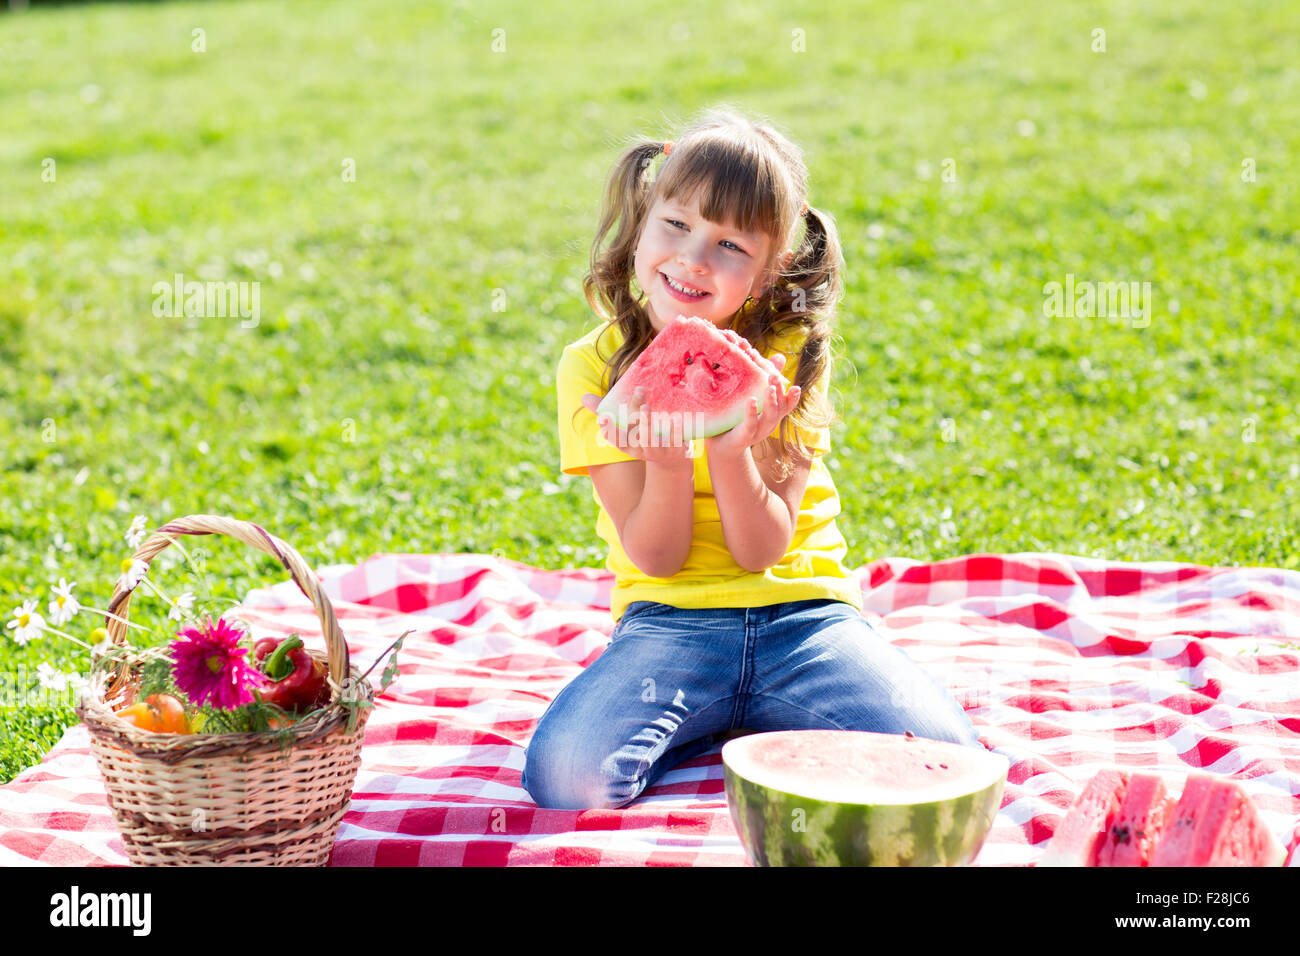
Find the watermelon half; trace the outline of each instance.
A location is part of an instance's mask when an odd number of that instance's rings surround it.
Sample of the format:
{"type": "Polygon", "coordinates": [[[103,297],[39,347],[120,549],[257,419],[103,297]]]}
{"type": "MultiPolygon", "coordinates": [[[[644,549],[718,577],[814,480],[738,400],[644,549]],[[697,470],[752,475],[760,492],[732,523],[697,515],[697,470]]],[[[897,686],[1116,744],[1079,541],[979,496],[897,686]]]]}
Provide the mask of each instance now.
{"type": "Polygon", "coordinates": [[[731,740],[723,746],[724,780],[730,815],[751,863],[762,866],[965,866],[975,859],[996,817],[1008,769],[1006,759],[985,749],[913,736],[849,731],[806,730],[758,733],[731,740]]]}
{"type": "Polygon", "coordinates": [[[600,402],[596,414],[609,417],[618,429],[626,429],[637,410],[633,405],[634,393],[639,386],[646,389],[644,400],[650,411],[649,432],[662,440],[670,437],[676,424],[681,423],[683,440],[709,437],[723,433],[744,420],[750,397],[757,398],[761,415],[771,375],[778,374],[776,367],[736,331],[720,329],[704,318],[678,316],[662,329],[600,402]]]}

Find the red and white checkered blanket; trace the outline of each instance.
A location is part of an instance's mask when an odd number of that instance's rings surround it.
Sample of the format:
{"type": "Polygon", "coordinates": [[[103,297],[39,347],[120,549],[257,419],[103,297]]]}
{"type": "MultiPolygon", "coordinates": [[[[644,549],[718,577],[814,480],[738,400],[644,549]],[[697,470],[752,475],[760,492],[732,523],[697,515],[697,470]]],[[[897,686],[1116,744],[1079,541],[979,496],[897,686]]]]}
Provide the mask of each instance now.
{"type": "MultiPolygon", "coordinates": [[[[1284,846],[1300,814],[1300,572],[1262,568],[1214,568],[1172,563],[1125,564],[1051,553],[967,556],[930,564],[889,557],[859,570],[871,624],[942,679],[969,711],[986,745],[1009,758],[1011,767],[1002,807],[977,864],[998,866],[1033,864],[1074,796],[1099,768],[1112,765],[1206,770],[1239,778],[1284,846]]],[[[608,642],[610,574],[600,569],[546,571],[486,555],[378,555],[358,565],[319,569],[357,662],[366,667],[399,634],[413,628],[400,653],[401,672],[370,718],[351,809],[343,821],[332,859],[333,865],[526,865],[627,864],[742,865],[745,859],[727,812],[718,749],[673,769],[631,806],[618,810],[539,810],[520,785],[524,746],[548,702],[608,642]]],[[[0,864],[98,865],[127,863],[83,728],[74,725],[43,761],[0,789],[0,864]]],[[[320,632],[311,606],[290,581],[250,593],[242,610],[260,633],[320,632]]]]}

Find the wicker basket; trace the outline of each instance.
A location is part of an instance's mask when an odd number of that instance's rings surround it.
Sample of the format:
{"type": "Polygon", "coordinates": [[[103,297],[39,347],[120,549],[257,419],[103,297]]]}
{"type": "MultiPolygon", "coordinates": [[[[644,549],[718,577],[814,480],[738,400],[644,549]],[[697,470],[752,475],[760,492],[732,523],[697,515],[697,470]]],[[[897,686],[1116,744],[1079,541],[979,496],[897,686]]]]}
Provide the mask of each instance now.
{"type": "MultiPolygon", "coordinates": [[[[316,608],[329,653],[312,655],[328,662],[333,705],[319,715],[293,723],[288,747],[284,732],[176,735],[145,731],[114,715],[133,690],[127,669],[97,675],[78,706],[77,713],[89,730],[91,745],[107,788],[108,801],[132,865],[254,864],[326,865],[341,821],[350,804],[369,707],[361,707],[353,728],[348,730],[349,709],[339,703],[345,685],[349,699],[373,701],[373,690],[349,664],[348,650],[331,605],[310,568],[293,548],[251,523],[214,515],[193,515],[168,522],[147,538],[133,557],[147,564],[172,541],[171,535],[225,534],[275,556],[316,608]]],[[[127,619],[131,592],[122,577],[115,588],[109,612],[127,619]]],[[[127,627],[124,622],[108,618],[105,627],[114,643],[125,644],[127,627]]]]}

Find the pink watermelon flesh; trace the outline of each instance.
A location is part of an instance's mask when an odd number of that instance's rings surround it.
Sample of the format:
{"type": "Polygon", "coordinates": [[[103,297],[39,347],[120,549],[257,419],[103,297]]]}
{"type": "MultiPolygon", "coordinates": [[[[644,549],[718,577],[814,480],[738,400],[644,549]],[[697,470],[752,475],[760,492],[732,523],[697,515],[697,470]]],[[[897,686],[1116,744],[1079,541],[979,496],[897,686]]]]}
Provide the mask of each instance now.
{"type": "Polygon", "coordinates": [[[1271,832],[1264,826],[1250,797],[1236,781],[1204,773],[1194,773],[1189,775],[1173,815],[1149,862],[1151,866],[1273,866],[1282,863],[1285,852],[1271,832]]]}
{"type": "Polygon", "coordinates": [[[1059,825],[1038,865],[1043,866],[1095,866],[1105,836],[1118,818],[1130,780],[1130,772],[1108,768],[1098,772],[1075,800],[1059,825]]]}
{"type": "Polygon", "coordinates": [[[1298,823],[1293,830],[1286,848],[1286,854],[1284,865],[1288,867],[1300,865],[1300,831],[1300,823],[1298,823]]]}
{"type": "Polygon", "coordinates": [[[914,736],[832,730],[807,730],[757,734],[740,738],[727,754],[734,768],[772,787],[825,800],[864,804],[908,804],[926,802],[965,792],[973,777],[980,787],[1006,776],[1005,758],[976,747],[914,736]]]}
{"type": "Polygon", "coordinates": [[[736,331],[720,329],[704,318],[679,316],[662,329],[600,402],[597,415],[608,416],[620,429],[627,426],[638,409],[631,406],[636,388],[646,388],[644,400],[650,411],[650,430],[662,440],[671,437],[674,425],[681,422],[683,439],[703,438],[721,434],[744,420],[751,396],[758,399],[759,414],[763,410],[770,376],[777,373],[776,367],[736,331]]]}
{"type": "Polygon", "coordinates": [[[1104,833],[1095,866],[1146,867],[1163,831],[1175,808],[1175,800],[1169,795],[1162,775],[1137,770],[1131,776],[1121,805],[1115,818],[1104,833]]]}

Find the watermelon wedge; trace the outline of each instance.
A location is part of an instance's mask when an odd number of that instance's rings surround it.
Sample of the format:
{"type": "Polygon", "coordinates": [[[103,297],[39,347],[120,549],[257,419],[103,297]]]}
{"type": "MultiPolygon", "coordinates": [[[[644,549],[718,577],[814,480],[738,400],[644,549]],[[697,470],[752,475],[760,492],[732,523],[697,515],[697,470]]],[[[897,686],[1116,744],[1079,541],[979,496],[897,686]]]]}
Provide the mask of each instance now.
{"type": "Polygon", "coordinates": [[[1105,837],[1118,817],[1131,777],[1130,771],[1116,769],[1104,769],[1095,775],[1075,800],[1060,823],[1038,865],[1043,866],[1095,866],[1105,837]]]}
{"type": "Polygon", "coordinates": [[[1253,802],[1237,781],[1206,773],[1194,773],[1189,775],[1171,820],[1151,857],[1150,866],[1278,866],[1283,862],[1287,852],[1260,819],[1253,802]]]}
{"type": "Polygon", "coordinates": [[[661,330],[600,402],[596,414],[609,417],[618,429],[626,429],[637,410],[632,405],[634,393],[638,387],[646,388],[645,401],[650,410],[649,431],[660,440],[669,438],[679,422],[684,440],[720,435],[744,420],[750,397],[757,398],[761,415],[771,374],[778,374],[775,366],[736,331],[719,329],[705,318],[678,316],[661,330]]]}
{"type": "Polygon", "coordinates": [[[1283,865],[1288,867],[1295,866],[1300,866],[1300,823],[1297,823],[1290,836],[1286,849],[1286,856],[1283,865]]]}
{"type": "Polygon", "coordinates": [[[863,866],[948,866],[969,864],[976,857],[996,817],[1008,768],[1006,759],[985,749],[912,736],[848,731],[803,730],[753,734],[729,741],[722,749],[725,791],[732,820],[753,865],[768,866],[846,865],[863,866]]]}
{"type": "Polygon", "coordinates": [[[1137,867],[1147,866],[1168,822],[1174,812],[1175,801],[1168,793],[1164,778],[1159,774],[1140,771],[1133,773],[1117,815],[1104,832],[1095,866],[1137,867]]]}

